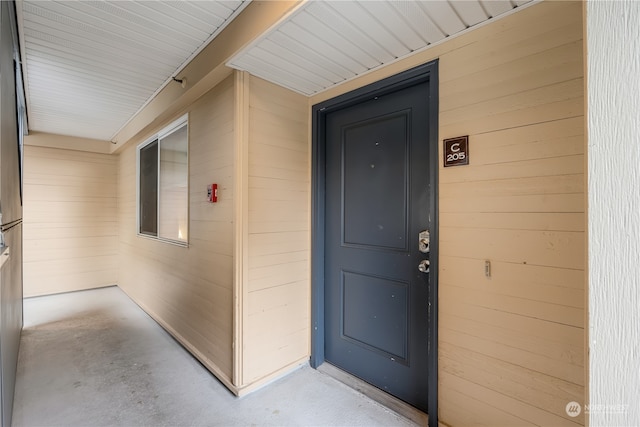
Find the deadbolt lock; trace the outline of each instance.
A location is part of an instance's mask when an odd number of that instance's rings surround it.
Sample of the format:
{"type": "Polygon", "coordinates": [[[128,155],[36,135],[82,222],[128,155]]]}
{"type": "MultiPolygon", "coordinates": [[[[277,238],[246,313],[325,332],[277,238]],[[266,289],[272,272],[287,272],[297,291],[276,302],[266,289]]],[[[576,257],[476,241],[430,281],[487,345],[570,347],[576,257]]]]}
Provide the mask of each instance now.
{"type": "Polygon", "coordinates": [[[419,245],[419,251],[422,253],[429,253],[430,251],[430,234],[428,230],[425,230],[420,232],[418,237],[419,245]]]}

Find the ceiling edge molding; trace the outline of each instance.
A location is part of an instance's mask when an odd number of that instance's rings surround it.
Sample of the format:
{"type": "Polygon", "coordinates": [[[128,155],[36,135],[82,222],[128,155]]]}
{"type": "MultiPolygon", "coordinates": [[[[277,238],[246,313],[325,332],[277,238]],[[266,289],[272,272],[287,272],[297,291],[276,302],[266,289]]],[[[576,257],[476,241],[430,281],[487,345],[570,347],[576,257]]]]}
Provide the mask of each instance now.
{"type": "Polygon", "coordinates": [[[24,145],[60,149],[106,154],[111,154],[111,147],[113,144],[109,141],[83,138],[39,132],[30,132],[24,139],[24,145]]]}

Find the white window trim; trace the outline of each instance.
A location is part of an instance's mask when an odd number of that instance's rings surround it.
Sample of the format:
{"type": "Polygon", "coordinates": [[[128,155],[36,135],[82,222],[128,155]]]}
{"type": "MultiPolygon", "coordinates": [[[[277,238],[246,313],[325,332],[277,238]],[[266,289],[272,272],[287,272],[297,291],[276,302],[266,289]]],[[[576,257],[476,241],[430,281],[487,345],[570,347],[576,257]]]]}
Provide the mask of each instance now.
{"type": "MultiPolygon", "coordinates": [[[[189,130],[188,117],[188,113],[175,120],[141,143],[136,146],[136,233],[138,237],[145,238],[150,240],[159,241],[182,247],[188,247],[191,234],[190,231],[190,174],[188,171],[187,182],[187,192],[188,196],[187,209],[187,222],[188,232],[186,241],[182,241],[160,237],[159,235],[154,236],[140,232],[140,152],[142,148],[157,140],[158,142],[158,167],[157,188],[160,188],[160,140],[179,128],[186,124],[187,126],[187,139],[189,142],[189,130]]],[[[188,148],[187,153],[187,164],[190,165],[190,151],[188,148]]],[[[160,211],[158,208],[157,213],[158,219],[156,224],[160,224],[160,211]]],[[[160,205],[160,192],[158,191],[158,196],[157,204],[160,205]]]]}

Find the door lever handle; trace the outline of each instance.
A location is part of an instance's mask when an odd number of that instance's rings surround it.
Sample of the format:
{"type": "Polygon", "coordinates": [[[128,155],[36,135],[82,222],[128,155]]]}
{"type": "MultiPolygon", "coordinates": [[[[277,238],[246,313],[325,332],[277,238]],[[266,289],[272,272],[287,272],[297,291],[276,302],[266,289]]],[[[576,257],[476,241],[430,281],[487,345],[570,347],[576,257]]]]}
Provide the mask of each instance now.
{"type": "Polygon", "coordinates": [[[422,260],[418,265],[418,270],[423,273],[429,273],[430,261],[428,260],[422,260]]]}

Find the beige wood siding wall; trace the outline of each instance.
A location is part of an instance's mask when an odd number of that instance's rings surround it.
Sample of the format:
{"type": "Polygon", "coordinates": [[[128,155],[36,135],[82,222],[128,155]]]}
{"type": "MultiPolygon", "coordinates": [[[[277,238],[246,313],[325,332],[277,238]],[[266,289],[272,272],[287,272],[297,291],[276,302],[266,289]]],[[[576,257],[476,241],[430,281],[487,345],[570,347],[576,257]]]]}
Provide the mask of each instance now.
{"type": "Polygon", "coordinates": [[[25,145],[24,150],[24,293],[25,297],[88,289],[117,284],[117,224],[116,205],[117,159],[111,155],[25,145]]]}
{"type": "Polygon", "coordinates": [[[568,402],[585,403],[585,354],[584,347],[585,307],[585,224],[582,11],[581,2],[543,2],[452,40],[311,100],[312,104],[439,57],[440,85],[439,146],[444,138],[470,135],[470,166],[443,168],[441,151],[439,179],[440,216],[439,349],[439,421],[454,426],[504,426],[535,425],[573,426],[584,424],[584,413],[573,419],[564,411],[568,402]],[[484,260],[491,260],[492,278],[484,277],[484,260]]]}
{"type": "Polygon", "coordinates": [[[481,421],[487,425],[575,425],[585,423],[583,415],[573,419],[564,410],[570,401],[584,402],[584,327],[585,253],[582,13],[580,3],[542,4],[529,9],[533,18],[517,15],[490,28],[477,41],[440,57],[440,138],[470,134],[470,166],[440,169],[440,184],[440,413],[442,420],[458,426],[481,421]],[[484,277],[484,260],[491,260],[492,278],[484,277]]]}
{"type": "Polygon", "coordinates": [[[310,130],[308,98],[254,77],[249,78],[248,191],[248,278],[244,292],[244,326],[243,383],[249,384],[284,368],[308,359],[310,342],[309,225],[310,175],[308,134],[310,130]]]}
{"type": "Polygon", "coordinates": [[[132,142],[119,156],[119,252],[120,257],[119,286],[191,351],[228,386],[232,384],[232,336],[234,220],[233,178],[234,174],[234,101],[233,78],[228,78],[189,107],[189,218],[189,248],[182,247],[137,236],[136,231],[136,145],[143,141],[132,142]],[[219,187],[218,203],[206,203],[207,184],[217,183],[219,187]]]}

